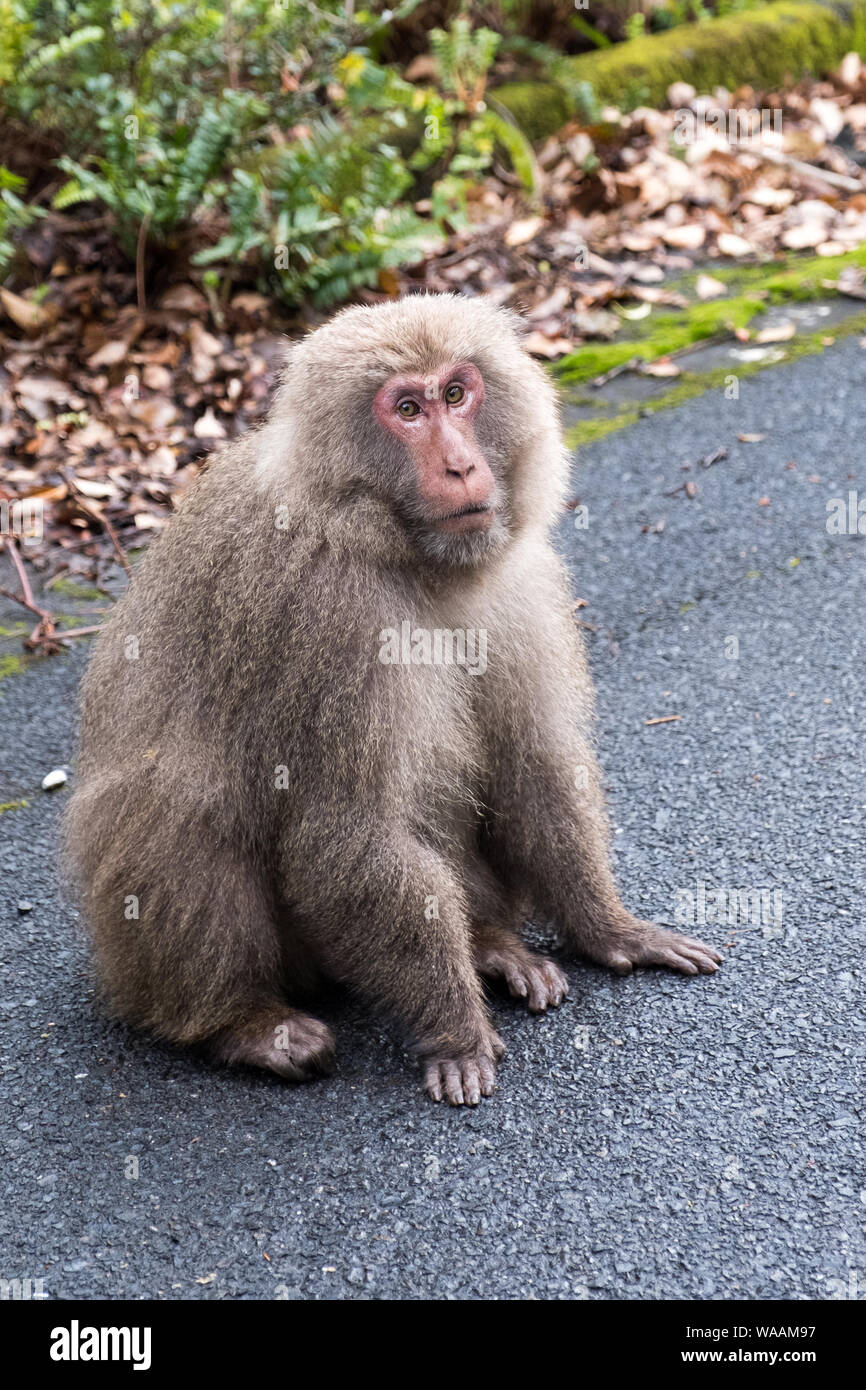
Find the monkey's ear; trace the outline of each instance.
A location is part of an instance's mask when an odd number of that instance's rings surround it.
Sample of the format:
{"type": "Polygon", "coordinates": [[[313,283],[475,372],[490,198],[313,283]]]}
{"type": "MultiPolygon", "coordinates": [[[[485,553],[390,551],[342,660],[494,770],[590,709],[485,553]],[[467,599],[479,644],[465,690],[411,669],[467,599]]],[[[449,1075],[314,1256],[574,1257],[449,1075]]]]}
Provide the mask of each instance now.
{"type": "Polygon", "coordinates": [[[508,331],[512,333],[522,347],[532,331],[532,327],[523,310],[516,310],[499,306],[497,310],[498,316],[508,331]]]}

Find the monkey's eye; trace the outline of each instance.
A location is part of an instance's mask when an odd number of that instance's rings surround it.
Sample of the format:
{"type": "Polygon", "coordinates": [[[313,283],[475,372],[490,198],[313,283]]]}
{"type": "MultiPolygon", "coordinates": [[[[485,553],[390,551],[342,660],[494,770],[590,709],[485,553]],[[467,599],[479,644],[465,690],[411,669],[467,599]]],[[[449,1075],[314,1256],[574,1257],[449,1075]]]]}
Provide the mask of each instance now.
{"type": "Polygon", "coordinates": [[[398,412],[403,418],[408,419],[415,417],[420,413],[420,408],[416,402],[410,399],[405,399],[400,401],[397,407],[398,412]]]}
{"type": "Polygon", "coordinates": [[[459,383],[453,381],[446,389],[444,395],[446,403],[450,405],[455,405],[460,403],[465,397],[465,388],[459,383]]]}

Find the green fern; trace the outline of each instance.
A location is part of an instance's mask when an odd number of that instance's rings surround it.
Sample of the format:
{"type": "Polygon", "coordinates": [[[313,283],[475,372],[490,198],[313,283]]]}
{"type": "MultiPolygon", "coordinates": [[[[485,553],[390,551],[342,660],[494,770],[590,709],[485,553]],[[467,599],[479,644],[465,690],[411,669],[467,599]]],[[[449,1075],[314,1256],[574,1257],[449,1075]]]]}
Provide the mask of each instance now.
{"type": "Polygon", "coordinates": [[[41,48],[27,61],[19,75],[19,80],[25,84],[40,70],[58,65],[82,48],[102,41],[106,34],[102,27],[94,25],[84,27],[41,48]]]}
{"type": "Polygon", "coordinates": [[[473,107],[479,102],[483,93],[488,72],[493,62],[501,37],[492,30],[483,27],[473,31],[469,20],[462,16],[452,21],[448,30],[433,29],[430,36],[431,50],[436,61],[441,83],[446,92],[454,93],[459,100],[473,107]]]}

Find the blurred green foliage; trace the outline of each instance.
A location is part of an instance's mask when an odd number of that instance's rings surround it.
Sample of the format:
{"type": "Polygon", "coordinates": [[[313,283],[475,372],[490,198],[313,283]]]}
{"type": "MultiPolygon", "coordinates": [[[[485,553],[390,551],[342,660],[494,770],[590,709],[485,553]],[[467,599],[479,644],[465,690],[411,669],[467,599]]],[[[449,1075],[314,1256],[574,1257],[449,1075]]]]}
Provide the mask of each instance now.
{"type": "MultiPolygon", "coordinates": [[[[143,260],[181,248],[220,280],[257,275],[264,286],[294,303],[307,295],[320,305],[339,301],[389,267],[418,260],[426,243],[466,221],[468,191],[498,159],[510,164],[531,196],[537,169],[529,139],[534,114],[499,104],[487,89],[492,66],[503,56],[559,83],[567,108],[591,117],[597,105],[587,81],[571,82],[561,64],[574,46],[610,53],[610,41],[644,26],[639,0],[616,0],[594,7],[592,25],[570,0],[395,0],[372,0],[357,10],[352,0],[0,0],[0,134],[10,151],[0,175],[0,276],[15,272],[15,238],[51,204],[58,212],[89,203],[107,211],[126,255],[143,260]],[[23,131],[39,131],[55,165],[33,168],[15,153],[23,131]],[[404,60],[422,52],[434,59],[414,82],[403,76],[404,60]]],[[[667,0],[648,14],[647,29],[700,20],[708,14],[700,0],[667,0]]],[[[755,0],[715,0],[716,11],[744,8],[755,0]]]]}
{"type": "MultiPolygon", "coordinates": [[[[181,233],[217,231],[193,258],[228,273],[242,264],[258,266],[263,279],[292,302],[308,294],[320,305],[340,300],[358,285],[375,283],[379,270],[418,259],[424,244],[465,217],[465,187],[489,167],[498,148],[531,187],[533,152],[509,117],[487,109],[482,97],[499,36],[459,19],[433,36],[442,76],[420,86],[372,56],[383,26],[419,7],[413,0],[379,15],[332,0],[235,0],[222,7],[169,0],[0,0],[0,121],[19,120],[59,134],[63,151],[56,164],[67,177],[52,199],[55,210],[95,202],[110,211],[121,244],[132,258],[140,245],[169,248],[181,233]],[[426,190],[433,216],[419,217],[412,204],[426,190]]],[[[11,232],[28,218],[17,183],[0,188],[0,265],[12,263],[11,232]]]]}

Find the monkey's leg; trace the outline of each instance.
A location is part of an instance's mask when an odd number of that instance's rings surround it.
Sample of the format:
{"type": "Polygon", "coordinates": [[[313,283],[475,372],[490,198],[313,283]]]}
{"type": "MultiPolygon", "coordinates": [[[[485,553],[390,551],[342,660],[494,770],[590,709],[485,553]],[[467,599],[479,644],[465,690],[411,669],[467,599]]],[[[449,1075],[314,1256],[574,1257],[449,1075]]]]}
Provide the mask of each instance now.
{"type": "MultiPolygon", "coordinates": [[[[621,902],[613,876],[609,854],[609,830],[595,757],[589,744],[578,738],[559,756],[550,756],[545,749],[532,749],[530,736],[525,740],[520,779],[503,779],[495,803],[497,814],[491,847],[504,876],[513,873],[523,888],[528,888],[536,905],[553,919],[565,941],[581,954],[624,975],[638,965],[661,965],[689,975],[714,973],[723,957],[712,947],[633,916],[621,902]]],[[[513,746],[521,747],[517,735],[513,746]]]]}
{"type": "Polygon", "coordinates": [[[361,811],[350,823],[307,825],[309,838],[288,856],[284,870],[285,892],[304,934],[314,945],[320,963],[327,973],[400,1022],[422,1062],[426,1089],[434,1100],[447,1099],[452,1105],[474,1105],[494,1090],[495,1064],[505,1050],[489,1020],[478,975],[474,969],[466,897],[457,873],[433,848],[398,825],[365,824],[361,811]]]}
{"type": "Polygon", "coordinates": [[[297,1080],[331,1069],[334,1042],[326,1026],[288,1007],[282,997],[283,975],[274,905],[262,875],[238,848],[215,834],[213,825],[182,820],[175,812],[170,785],[165,796],[129,796],[127,781],[113,780],[79,790],[73,812],[84,911],[91,927],[103,983],[114,1013],[165,1039],[180,1044],[204,1044],[220,1059],[265,1067],[297,1080]]]}
{"type": "Polygon", "coordinates": [[[560,1004],[568,993],[568,980],[558,966],[541,954],[531,951],[519,938],[518,929],[526,918],[528,904],[509,895],[483,858],[472,855],[468,859],[465,876],[472,918],[472,939],[475,967],[483,978],[505,984],[512,997],[525,1000],[531,1013],[541,1013],[560,1004]]]}
{"type": "Polygon", "coordinates": [[[531,1013],[538,1014],[561,1004],[569,992],[568,980],[560,968],[548,958],[530,950],[509,928],[489,924],[473,926],[473,949],[476,968],[483,978],[504,983],[512,997],[525,1000],[531,1013]]]}
{"type": "Polygon", "coordinates": [[[315,1018],[299,1010],[283,1006],[271,1008],[230,1028],[213,1040],[211,1046],[214,1056],[229,1064],[243,1064],[269,1069],[292,1081],[305,1081],[332,1072],[334,1063],[335,1041],[330,1029],[315,1018]]]}

